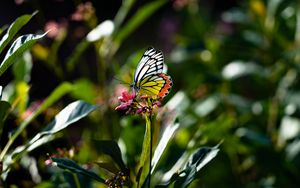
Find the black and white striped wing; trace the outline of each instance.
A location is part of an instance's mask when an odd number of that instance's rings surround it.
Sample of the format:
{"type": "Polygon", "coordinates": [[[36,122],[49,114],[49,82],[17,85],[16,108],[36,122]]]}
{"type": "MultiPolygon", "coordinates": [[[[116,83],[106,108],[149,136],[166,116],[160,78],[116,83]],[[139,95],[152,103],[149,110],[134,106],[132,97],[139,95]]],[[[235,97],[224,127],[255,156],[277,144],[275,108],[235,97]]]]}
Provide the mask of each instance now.
{"type": "Polygon", "coordinates": [[[151,75],[158,74],[163,72],[163,55],[161,51],[156,51],[154,48],[150,47],[143,55],[138,65],[134,74],[134,83],[137,83],[147,77],[151,75]]]}

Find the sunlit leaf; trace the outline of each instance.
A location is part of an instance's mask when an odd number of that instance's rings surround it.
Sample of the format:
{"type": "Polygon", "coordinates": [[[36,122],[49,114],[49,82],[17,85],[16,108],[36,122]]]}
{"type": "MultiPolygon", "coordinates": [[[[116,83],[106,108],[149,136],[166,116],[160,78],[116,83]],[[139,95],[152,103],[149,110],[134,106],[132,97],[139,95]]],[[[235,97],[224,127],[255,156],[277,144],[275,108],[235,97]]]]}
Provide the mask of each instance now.
{"type": "Polygon", "coordinates": [[[171,110],[175,110],[180,114],[184,112],[189,106],[190,105],[190,101],[188,97],[184,91],[178,91],[166,104],[165,106],[169,109],[171,110]]]}
{"type": "Polygon", "coordinates": [[[123,3],[122,4],[116,15],[114,20],[115,26],[115,28],[119,28],[120,26],[123,22],[131,8],[136,1],[137,0],[125,0],[121,2],[123,3]]]}
{"type": "MultiPolygon", "coordinates": [[[[55,134],[51,134],[47,135],[44,135],[37,140],[38,141],[33,142],[32,143],[33,139],[29,141],[26,145],[22,150],[21,152],[25,151],[30,152],[37,148],[54,140],[57,139],[57,134],[53,135],[55,134]]],[[[15,151],[17,151],[16,149],[15,151]]]]}
{"type": "Polygon", "coordinates": [[[218,95],[213,95],[208,97],[202,101],[196,104],[195,111],[195,112],[198,116],[202,117],[206,116],[214,110],[215,110],[218,105],[220,102],[220,96],[218,95]]]}
{"type": "Polygon", "coordinates": [[[0,42],[0,54],[7,45],[13,38],[18,31],[26,24],[28,23],[28,22],[37,12],[32,13],[34,14],[29,15],[29,14],[21,16],[14,21],[10,26],[7,31],[7,32],[2,38],[0,42]]]}
{"type": "Polygon", "coordinates": [[[17,83],[16,82],[15,88],[16,86],[16,90],[17,98],[19,102],[18,103],[18,107],[19,113],[23,113],[26,109],[28,101],[29,90],[29,86],[26,82],[22,81],[21,81],[17,83]]]}
{"type": "Polygon", "coordinates": [[[60,113],[56,115],[54,120],[50,123],[28,143],[31,145],[36,142],[43,136],[47,135],[54,134],[64,129],[70,125],[71,124],[81,119],[86,116],[90,113],[98,108],[98,106],[92,105],[87,103],[83,101],[75,101],[64,108],[60,113]]]}
{"type": "MultiPolygon", "coordinates": [[[[77,101],[70,104],[65,108],[57,115],[56,114],[55,120],[48,124],[48,125],[44,130],[39,133],[26,144],[18,147],[6,157],[4,161],[5,163],[5,168],[12,164],[13,162],[22,156],[25,152],[29,152],[46,143],[53,140],[55,138],[54,135],[56,133],[67,127],[71,124],[77,121],[86,116],[91,112],[98,108],[98,106],[91,105],[82,101],[77,101]]],[[[6,169],[4,170],[8,170],[10,169],[6,169]]]]}
{"type": "Polygon", "coordinates": [[[27,118],[22,122],[18,128],[13,134],[10,138],[8,142],[2,151],[0,155],[0,160],[3,160],[10,147],[18,136],[20,135],[29,124],[32,121],[45,110],[50,107],[54,103],[64,95],[72,90],[72,86],[70,83],[64,82],[56,88],[44,102],[27,118]]]}
{"type": "Polygon", "coordinates": [[[105,180],[98,176],[98,175],[91,171],[89,171],[85,169],[80,166],[75,162],[72,160],[65,158],[51,158],[53,162],[55,162],[58,167],[64,169],[64,170],[68,170],[72,172],[77,174],[81,174],[102,183],[105,183],[105,180]]]}
{"type": "Polygon", "coordinates": [[[202,147],[196,150],[190,155],[186,153],[184,153],[182,157],[178,160],[186,161],[182,163],[181,164],[181,165],[177,167],[178,169],[176,170],[172,169],[173,175],[168,179],[170,180],[166,181],[158,186],[156,187],[167,187],[171,184],[174,183],[174,187],[183,188],[188,187],[189,184],[195,179],[198,172],[209,162],[214,158],[215,158],[219,151],[219,145],[218,145],[214,147],[202,147]]]}
{"type": "Polygon", "coordinates": [[[257,64],[256,64],[252,62],[234,61],[225,66],[222,71],[222,75],[225,79],[232,80],[238,78],[242,76],[253,74],[259,75],[264,77],[269,75],[270,72],[257,64]]]}
{"type": "Polygon", "coordinates": [[[33,182],[38,183],[42,181],[42,178],[40,173],[39,172],[38,167],[38,163],[36,158],[26,155],[21,159],[20,164],[21,164],[23,168],[28,169],[30,175],[33,181],[33,182]]]}
{"type": "Polygon", "coordinates": [[[149,118],[150,117],[146,117],[146,126],[145,133],[144,137],[143,146],[142,152],[139,161],[138,170],[136,179],[139,185],[139,187],[141,187],[145,181],[145,180],[149,173],[149,166],[150,160],[149,155],[150,157],[150,152],[151,136],[151,122],[149,118]]]}
{"type": "Polygon", "coordinates": [[[295,139],[295,140],[287,145],[286,150],[286,152],[285,150],[288,159],[291,160],[295,160],[295,158],[297,162],[297,157],[299,157],[300,153],[300,141],[299,139],[295,139]]]}
{"type": "Polygon", "coordinates": [[[279,130],[278,141],[281,143],[279,144],[284,144],[287,140],[296,138],[299,135],[300,131],[300,119],[295,117],[285,116],[284,116],[281,121],[279,130]]]}
{"type": "Polygon", "coordinates": [[[216,156],[219,150],[219,145],[218,145],[214,147],[202,147],[197,149],[191,154],[190,155],[187,151],[183,154],[175,165],[176,165],[176,167],[171,169],[162,179],[162,184],[156,187],[169,187],[167,186],[174,182],[174,187],[179,188],[183,188],[188,187],[189,184],[196,178],[197,178],[197,173],[209,162],[216,156]]]}
{"type": "Polygon", "coordinates": [[[179,127],[179,123],[170,122],[172,123],[168,125],[167,125],[159,141],[154,153],[152,161],[152,165],[151,174],[153,173],[162,155],[171,139],[174,135],[176,131],[179,127]]]}
{"type": "Polygon", "coordinates": [[[104,37],[109,36],[111,35],[114,30],[114,23],[110,20],[106,20],[99,24],[98,26],[88,33],[86,37],[87,41],[92,42],[96,41],[104,37]]]}
{"type": "MultiPolygon", "coordinates": [[[[298,91],[288,91],[290,92],[283,92],[286,94],[283,99],[283,102],[287,105],[291,104],[294,105],[296,106],[294,107],[300,108],[300,100],[299,102],[300,92],[298,91]]],[[[283,91],[284,87],[285,89],[285,91],[288,89],[286,88],[290,86],[288,84],[287,86],[283,86],[281,87],[283,91]]]]}
{"type": "Polygon", "coordinates": [[[217,145],[216,147],[209,148],[211,147],[206,147],[200,148],[193,153],[190,157],[186,165],[183,170],[179,173],[179,180],[176,181],[174,185],[174,188],[183,188],[188,187],[189,184],[196,178],[197,172],[199,172],[202,167],[206,165],[209,161],[210,162],[217,154],[219,150],[217,145]]]}
{"type": "Polygon", "coordinates": [[[39,39],[43,38],[46,34],[45,32],[44,34],[38,35],[30,34],[21,36],[15,40],[13,44],[11,46],[6,54],[6,55],[0,66],[0,76],[4,73],[9,66],[15,61],[15,59],[19,58],[21,54],[32,47],[39,39]]]}
{"type": "Polygon", "coordinates": [[[81,119],[86,116],[90,113],[98,108],[98,106],[92,105],[87,103],[83,101],[75,101],[63,109],[60,113],[56,115],[54,120],[50,123],[40,132],[25,145],[19,147],[15,149],[14,154],[15,155],[23,152],[26,150],[27,152],[31,151],[40,146],[54,139],[54,134],[66,128],[71,124],[81,119]]]}

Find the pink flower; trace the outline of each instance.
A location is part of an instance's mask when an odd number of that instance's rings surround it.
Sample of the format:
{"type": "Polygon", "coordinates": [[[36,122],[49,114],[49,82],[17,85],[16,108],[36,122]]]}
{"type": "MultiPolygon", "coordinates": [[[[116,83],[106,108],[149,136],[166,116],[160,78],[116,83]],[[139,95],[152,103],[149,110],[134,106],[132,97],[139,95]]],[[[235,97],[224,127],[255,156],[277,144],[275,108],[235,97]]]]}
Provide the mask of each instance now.
{"type": "Polygon", "coordinates": [[[136,112],[137,114],[141,114],[144,113],[148,111],[148,109],[145,105],[144,107],[138,108],[136,112]]]}
{"type": "Polygon", "coordinates": [[[122,102],[132,102],[132,100],[136,97],[135,93],[131,94],[129,92],[125,91],[123,91],[121,96],[117,98],[122,102]]]}
{"type": "Polygon", "coordinates": [[[121,111],[126,110],[130,110],[131,107],[133,107],[133,103],[136,96],[135,93],[131,94],[127,91],[123,91],[121,95],[121,96],[118,97],[118,100],[121,101],[121,104],[115,108],[115,110],[119,110],[121,111]]]}
{"type": "Polygon", "coordinates": [[[45,163],[46,166],[50,166],[53,165],[53,160],[50,158],[46,160],[45,163]]]}
{"type": "Polygon", "coordinates": [[[42,101],[36,101],[32,103],[31,104],[27,110],[22,114],[22,118],[25,119],[29,117],[31,115],[32,115],[33,112],[37,110],[37,108],[39,108],[42,103],[42,101]]]}
{"type": "Polygon", "coordinates": [[[76,12],[71,15],[71,20],[78,21],[80,21],[89,20],[95,12],[95,10],[91,2],[88,2],[80,4],[77,6],[76,12]]]}
{"type": "Polygon", "coordinates": [[[52,21],[54,20],[47,22],[45,26],[44,31],[47,32],[48,30],[47,36],[50,38],[55,38],[60,36],[60,34],[66,31],[67,23],[64,21],[60,22],[52,21]]]}
{"type": "Polygon", "coordinates": [[[157,108],[161,106],[161,102],[159,98],[158,99],[154,99],[146,95],[138,96],[135,92],[131,93],[127,91],[123,91],[121,95],[121,96],[118,97],[118,99],[121,103],[120,105],[115,108],[115,110],[122,111],[126,111],[126,114],[152,114],[154,109],[157,108]]]}

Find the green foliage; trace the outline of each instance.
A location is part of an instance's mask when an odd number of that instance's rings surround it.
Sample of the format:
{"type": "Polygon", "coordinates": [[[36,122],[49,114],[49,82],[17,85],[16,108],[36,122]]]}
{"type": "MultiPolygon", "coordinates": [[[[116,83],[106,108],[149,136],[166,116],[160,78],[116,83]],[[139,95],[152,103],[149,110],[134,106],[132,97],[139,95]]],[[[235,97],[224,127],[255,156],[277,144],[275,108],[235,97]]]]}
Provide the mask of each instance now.
{"type": "MultiPolygon", "coordinates": [[[[64,95],[72,90],[73,86],[69,83],[65,82],[58,86],[44,102],[26,118],[24,120],[16,130],[12,133],[7,142],[0,155],[1,165],[1,176],[3,180],[5,180],[10,170],[12,165],[24,156],[25,152],[29,152],[42,145],[54,139],[54,134],[64,129],[69,125],[88,115],[90,112],[94,111],[97,107],[88,104],[82,101],[75,102],[69,105],[57,115],[54,121],[50,123],[47,127],[28,142],[22,146],[15,148],[12,152],[8,153],[12,145],[19,135],[24,132],[26,127],[35,119],[64,95]]],[[[37,35],[29,34],[18,37],[12,44],[8,50],[0,66],[0,76],[14,63],[14,61],[27,50],[31,48],[35,43],[46,35],[47,34],[37,35]]],[[[18,18],[9,28],[7,32],[3,37],[0,43],[0,53],[4,49],[13,38],[20,28],[28,22],[35,13],[31,15],[25,15],[18,18]]],[[[26,86],[25,80],[28,81],[28,77],[25,77],[30,74],[31,66],[28,65],[30,61],[23,60],[18,62],[17,66],[14,66],[14,72],[17,88],[19,83],[20,83],[26,86]]],[[[10,103],[6,101],[0,101],[0,123],[1,133],[3,135],[4,123],[12,107],[10,103]]],[[[19,95],[27,95],[29,90],[22,89],[23,92],[19,93],[19,95]]],[[[1,97],[2,95],[2,85],[1,87],[1,97]]]]}
{"type": "Polygon", "coordinates": [[[6,33],[2,38],[0,42],[0,52],[1,54],[4,49],[13,38],[20,29],[34,16],[37,12],[32,13],[34,14],[28,15],[24,15],[18,18],[11,24],[6,33]]]}
{"type": "Polygon", "coordinates": [[[38,40],[45,36],[45,34],[39,35],[27,34],[29,35],[23,35],[16,39],[9,49],[2,62],[0,66],[0,76],[5,72],[7,68],[13,64],[14,60],[27,50],[31,48],[38,40]]]}
{"type": "Polygon", "coordinates": [[[65,158],[52,158],[53,162],[54,162],[56,163],[54,164],[63,169],[68,170],[74,173],[78,174],[82,174],[96,180],[97,181],[104,183],[104,180],[101,178],[96,174],[90,171],[86,170],[78,165],[77,163],[69,159],[65,158]]]}
{"type": "Polygon", "coordinates": [[[0,90],[1,99],[0,104],[1,151],[0,158],[3,163],[1,174],[4,186],[57,187],[110,187],[114,184],[130,187],[293,187],[299,186],[300,164],[299,139],[300,131],[299,72],[299,51],[300,31],[299,2],[291,0],[274,1],[252,0],[244,2],[229,2],[225,3],[230,9],[222,7],[223,3],[217,3],[194,1],[153,1],[145,3],[133,0],[124,0],[113,18],[102,22],[106,17],[98,17],[99,9],[88,4],[80,4],[81,21],[70,20],[73,15],[68,15],[63,21],[57,19],[58,30],[55,36],[50,33],[17,35],[21,28],[29,22],[34,15],[42,20],[48,16],[38,14],[24,15],[16,19],[7,30],[1,29],[0,52],[4,58],[0,66],[1,85],[0,90]],[[117,100],[124,87],[114,78],[120,79],[126,83],[131,83],[133,70],[146,46],[152,46],[163,51],[166,65],[174,83],[171,93],[162,101],[162,107],[150,116],[129,115],[114,110],[118,104],[117,100]],[[11,180],[18,173],[30,174],[29,178],[21,177],[19,183],[11,180]],[[113,27],[105,31],[99,29],[108,22],[113,27]],[[94,32],[100,34],[91,41],[88,35],[94,32]],[[12,74],[4,74],[11,67],[12,74]],[[50,161],[55,165],[43,165],[50,161]],[[37,169],[37,174],[33,173],[30,169],[37,169]]]}

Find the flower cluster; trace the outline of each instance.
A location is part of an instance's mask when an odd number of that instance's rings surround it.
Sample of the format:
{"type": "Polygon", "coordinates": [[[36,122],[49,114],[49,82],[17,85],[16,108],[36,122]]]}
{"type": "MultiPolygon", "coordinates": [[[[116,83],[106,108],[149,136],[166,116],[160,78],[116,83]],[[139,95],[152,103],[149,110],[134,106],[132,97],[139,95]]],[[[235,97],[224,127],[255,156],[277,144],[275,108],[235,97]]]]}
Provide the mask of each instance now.
{"type": "Polygon", "coordinates": [[[129,170],[124,171],[126,172],[120,172],[116,175],[109,179],[106,179],[105,184],[107,184],[109,188],[122,188],[124,186],[128,186],[129,182],[129,170]]]}
{"type": "Polygon", "coordinates": [[[118,98],[121,103],[120,105],[115,108],[115,110],[122,111],[126,111],[127,114],[146,114],[144,113],[152,114],[153,110],[156,108],[161,106],[161,103],[159,98],[152,98],[148,96],[139,96],[135,94],[137,93],[129,93],[128,91],[124,91],[120,97],[118,97],[118,98]]]}
{"type": "Polygon", "coordinates": [[[80,21],[89,20],[95,13],[95,9],[92,4],[91,2],[87,2],[85,3],[79,4],[75,13],[73,15],[72,13],[71,19],[75,21],[80,21]]]}
{"type": "Polygon", "coordinates": [[[58,38],[63,38],[66,33],[68,25],[68,23],[67,21],[63,19],[63,20],[59,22],[52,20],[47,22],[44,29],[45,32],[49,32],[47,34],[48,37],[53,39],[58,38]]]}

